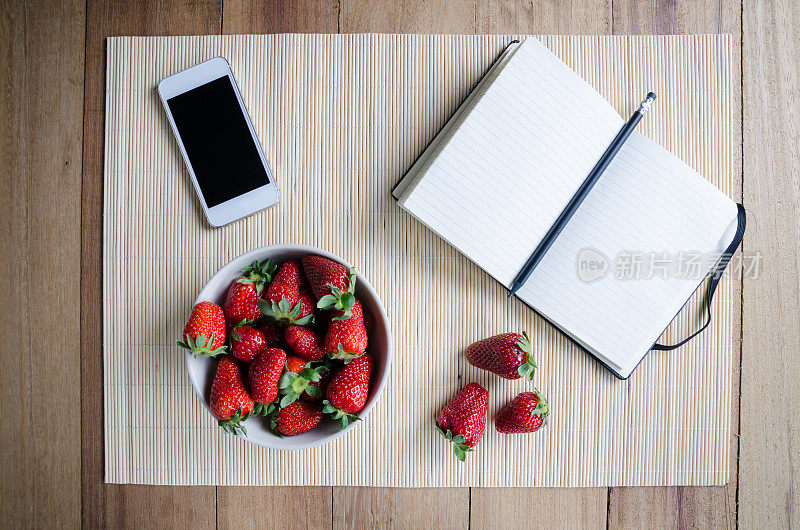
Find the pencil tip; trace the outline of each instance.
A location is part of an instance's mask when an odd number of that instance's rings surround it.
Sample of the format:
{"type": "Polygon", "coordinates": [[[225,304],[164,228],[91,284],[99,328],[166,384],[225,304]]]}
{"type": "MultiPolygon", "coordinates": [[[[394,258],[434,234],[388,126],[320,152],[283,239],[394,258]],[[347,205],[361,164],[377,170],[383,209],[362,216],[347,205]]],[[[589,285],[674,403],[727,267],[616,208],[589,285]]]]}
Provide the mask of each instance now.
{"type": "Polygon", "coordinates": [[[515,282],[515,283],[512,287],[508,295],[508,299],[509,298],[513,297],[520,287],[520,284],[515,282]]]}

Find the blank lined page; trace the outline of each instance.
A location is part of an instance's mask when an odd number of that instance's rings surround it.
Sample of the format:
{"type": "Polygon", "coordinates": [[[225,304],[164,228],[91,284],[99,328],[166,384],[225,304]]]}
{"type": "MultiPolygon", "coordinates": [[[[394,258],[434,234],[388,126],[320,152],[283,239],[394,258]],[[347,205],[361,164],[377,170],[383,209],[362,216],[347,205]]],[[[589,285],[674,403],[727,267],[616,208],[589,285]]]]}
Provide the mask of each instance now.
{"type": "Polygon", "coordinates": [[[737,209],[735,203],[695,171],[653,141],[634,131],[518,294],[521,298],[625,377],[631,372],[681,308],[730,242],[736,226],[737,209]],[[609,265],[605,274],[598,277],[587,263],[604,261],[609,265]]]}
{"type": "Polygon", "coordinates": [[[443,143],[422,174],[406,189],[399,204],[505,285],[510,286],[514,277],[625,122],[609,103],[535,38],[529,37],[521,44],[468,114],[443,143]]]}
{"type": "Polygon", "coordinates": [[[422,177],[432,162],[449,140],[453,134],[463,122],[483,96],[507,63],[521,45],[518,41],[508,45],[504,51],[445,125],[407,172],[403,179],[392,189],[392,194],[396,199],[400,199],[409,187],[422,177]]]}

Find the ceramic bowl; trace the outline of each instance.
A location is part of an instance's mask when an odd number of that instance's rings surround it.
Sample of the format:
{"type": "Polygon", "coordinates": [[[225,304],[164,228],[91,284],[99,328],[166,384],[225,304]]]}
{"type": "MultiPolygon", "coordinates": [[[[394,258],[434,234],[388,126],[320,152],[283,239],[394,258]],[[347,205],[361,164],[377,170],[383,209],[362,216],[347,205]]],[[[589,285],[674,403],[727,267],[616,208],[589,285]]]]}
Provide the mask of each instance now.
{"type": "MultiPolygon", "coordinates": [[[[365,406],[359,414],[362,420],[351,423],[346,429],[341,429],[338,423],[326,418],[316,429],[296,436],[279,437],[267,429],[264,417],[252,417],[243,423],[247,430],[247,434],[238,434],[241,438],[258,445],[274,449],[295,450],[311,448],[331,441],[343,435],[368,420],[367,416],[379,398],[387,379],[391,358],[391,337],[388,320],[382,303],[370,283],[357,271],[357,280],[355,294],[366,312],[372,313],[376,324],[370,334],[368,350],[375,358],[370,394],[365,406]]],[[[210,301],[221,306],[224,302],[227,291],[232,282],[240,276],[242,269],[256,260],[261,261],[271,257],[273,263],[279,264],[291,258],[299,258],[308,254],[317,254],[331,259],[350,267],[349,263],[336,255],[311,246],[286,244],[266,246],[241,255],[227,263],[204,285],[195,302],[210,301]]],[[[216,369],[217,359],[194,357],[187,349],[185,360],[190,379],[198,397],[210,412],[208,398],[216,369]]]]}

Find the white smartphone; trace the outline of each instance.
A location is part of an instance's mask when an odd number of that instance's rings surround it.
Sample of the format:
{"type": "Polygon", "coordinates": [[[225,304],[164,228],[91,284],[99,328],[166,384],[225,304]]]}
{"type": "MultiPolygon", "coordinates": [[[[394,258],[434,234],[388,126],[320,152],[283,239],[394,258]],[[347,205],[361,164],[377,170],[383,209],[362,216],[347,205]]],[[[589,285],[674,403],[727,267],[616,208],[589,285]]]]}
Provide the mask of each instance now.
{"type": "Polygon", "coordinates": [[[276,204],[279,198],[278,188],[243,101],[229,64],[224,58],[217,57],[163,79],[158,86],[158,92],[195,188],[209,223],[217,228],[276,204]]]}

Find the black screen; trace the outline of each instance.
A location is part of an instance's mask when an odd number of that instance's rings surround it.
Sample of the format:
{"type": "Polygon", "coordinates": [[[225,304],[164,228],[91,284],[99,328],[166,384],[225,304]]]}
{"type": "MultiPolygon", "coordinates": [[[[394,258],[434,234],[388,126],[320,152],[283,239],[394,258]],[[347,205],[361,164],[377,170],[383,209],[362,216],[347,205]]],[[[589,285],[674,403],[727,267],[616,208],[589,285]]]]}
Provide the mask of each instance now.
{"type": "Polygon", "coordinates": [[[208,207],[212,207],[267,184],[269,179],[233,88],[231,81],[227,75],[172,98],[167,102],[192,167],[208,207]]]}

